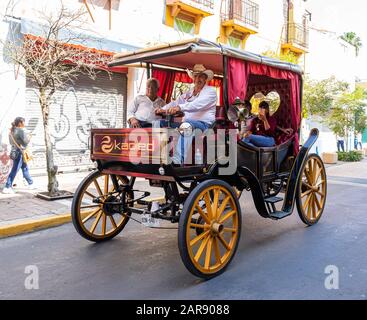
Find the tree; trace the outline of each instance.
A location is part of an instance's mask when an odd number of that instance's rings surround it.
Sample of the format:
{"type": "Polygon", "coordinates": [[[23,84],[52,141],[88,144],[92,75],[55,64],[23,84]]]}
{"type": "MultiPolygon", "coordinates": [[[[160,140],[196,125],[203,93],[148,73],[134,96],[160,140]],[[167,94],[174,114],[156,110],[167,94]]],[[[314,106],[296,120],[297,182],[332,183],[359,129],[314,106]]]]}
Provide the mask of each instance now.
{"type": "Polygon", "coordinates": [[[360,48],[362,47],[362,42],[360,38],[360,37],[357,36],[355,32],[345,32],[340,38],[355,47],[355,52],[357,57],[358,56],[360,48]]]}
{"type": "Polygon", "coordinates": [[[304,82],[303,95],[303,117],[306,118],[309,116],[315,115],[324,116],[329,112],[338,96],[339,96],[348,89],[348,84],[345,82],[336,80],[335,76],[330,78],[319,81],[306,78],[304,82]]]}
{"type": "Polygon", "coordinates": [[[345,92],[336,100],[334,105],[325,119],[325,122],[332,131],[336,134],[347,137],[347,150],[348,148],[348,139],[350,132],[362,132],[367,126],[367,117],[365,113],[365,104],[366,92],[361,88],[356,88],[352,93],[345,92]]]}
{"type": "Polygon", "coordinates": [[[86,13],[84,9],[73,11],[68,10],[61,1],[61,6],[56,14],[48,13],[38,13],[43,33],[39,36],[25,35],[21,41],[17,41],[15,36],[4,43],[3,42],[5,56],[9,59],[16,65],[23,67],[26,73],[34,82],[38,90],[38,96],[42,114],[46,155],[46,161],[48,177],[48,190],[50,197],[59,194],[58,184],[56,176],[57,172],[57,167],[54,162],[52,143],[50,137],[49,119],[51,100],[56,90],[62,88],[67,84],[76,80],[80,73],[85,73],[94,80],[99,69],[106,69],[106,65],[113,58],[108,54],[101,54],[96,50],[85,47],[85,43],[90,39],[79,31],[84,29],[85,21],[84,17],[86,13]]]}

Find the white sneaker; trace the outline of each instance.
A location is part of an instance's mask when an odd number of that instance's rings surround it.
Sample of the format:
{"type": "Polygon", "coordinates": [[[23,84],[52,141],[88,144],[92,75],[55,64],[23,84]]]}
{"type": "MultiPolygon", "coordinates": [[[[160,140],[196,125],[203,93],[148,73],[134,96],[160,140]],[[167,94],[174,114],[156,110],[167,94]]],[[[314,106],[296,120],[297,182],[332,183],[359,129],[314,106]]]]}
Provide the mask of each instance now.
{"type": "Polygon", "coordinates": [[[11,188],[7,188],[5,187],[2,191],[3,194],[15,194],[15,191],[11,188]]]}
{"type": "Polygon", "coordinates": [[[37,188],[34,183],[30,185],[27,185],[27,189],[29,190],[33,190],[37,189],[37,188]]]}

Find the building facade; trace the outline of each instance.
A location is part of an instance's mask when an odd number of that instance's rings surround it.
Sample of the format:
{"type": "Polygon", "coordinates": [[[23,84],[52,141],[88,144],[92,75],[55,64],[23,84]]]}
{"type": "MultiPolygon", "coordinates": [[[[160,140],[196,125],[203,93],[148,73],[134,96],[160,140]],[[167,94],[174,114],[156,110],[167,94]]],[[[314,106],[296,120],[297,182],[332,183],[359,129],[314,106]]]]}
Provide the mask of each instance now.
{"type": "MultiPolygon", "coordinates": [[[[337,39],[317,29],[318,21],[312,20],[312,10],[304,0],[115,0],[63,0],[64,5],[72,10],[85,9],[85,32],[99,41],[89,45],[98,49],[116,53],[134,50],[139,48],[197,37],[258,53],[292,54],[310,77],[320,79],[334,75],[343,80],[354,83],[354,70],[348,63],[352,60],[349,53],[355,49],[337,39]],[[330,48],[339,61],[343,61],[342,68],[335,68],[335,64],[330,64],[330,48]]],[[[126,107],[138,93],[145,92],[145,69],[127,68],[120,72],[114,72],[111,79],[102,71],[94,82],[82,75],[73,83],[56,93],[52,105],[52,135],[56,160],[60,170],[91,165],[89,160],[88,139],[90,127],[119,127],[126,126],[126,107]]],[[[42,126],[37,94],[34,85],[25,72],[2,57],[0,64],[0,84],[8,90],[0,92],[1,111],[0,125],[0,185],[4,180],[10,167],[8,139],[8,129],[15,116],[25,116],[27,127],[33,134],[32,142],[36,160],[32,166],[33,173],[38,169],[44,172],[45,162],[42,126]]],[[[11,0],[0,2],[0,39],[5,40],[9,37],[11,25],[17,25],[20,36],[29,33],[37,33],[37,24],[41,24],[40,13],[56,12],[61,2],[57,0],[11,0]]],[[[334,139],[328,132],[319,146],[319,151],[331,149],[334,139]]]]}

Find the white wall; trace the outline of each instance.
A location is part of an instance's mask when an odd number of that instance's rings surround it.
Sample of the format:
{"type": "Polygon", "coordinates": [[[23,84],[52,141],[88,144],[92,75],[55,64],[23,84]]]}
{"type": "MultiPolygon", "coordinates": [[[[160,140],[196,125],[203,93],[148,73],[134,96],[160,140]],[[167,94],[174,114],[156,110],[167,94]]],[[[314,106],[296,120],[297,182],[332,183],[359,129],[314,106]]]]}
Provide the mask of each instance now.
{"type": "Polygon", "coordinates": [[[0,87],[1,87],[0,94],[0,185],[5,182],[10,165],[11,165],[9,157],[10,148],[8,144],[8,135],[11,124],[15,117],[20,116],[24,116],[25,104],[25,78],[24,71],[16,66],[15,66],[7,61],[3,54],[3,46],[1,43],[5,41],[8,35],[8,23],[0,21],[0,87]]]}

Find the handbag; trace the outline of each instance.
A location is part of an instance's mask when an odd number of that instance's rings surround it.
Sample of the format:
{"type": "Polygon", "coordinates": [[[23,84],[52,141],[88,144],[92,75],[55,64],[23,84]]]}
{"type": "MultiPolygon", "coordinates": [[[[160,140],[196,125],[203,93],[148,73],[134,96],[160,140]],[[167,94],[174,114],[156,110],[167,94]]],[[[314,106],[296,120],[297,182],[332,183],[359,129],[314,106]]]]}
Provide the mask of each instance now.
{"type": "Polygon", "coordinates": [[[9,156],[11,160],[15,160],[18,156],[18,151],[19,153],[18,149],[16,149],[12,148],[9,156]]]}
{"type": "MultiPolygon", "coordinates": [[[[23,162],[26,164],[30,162],[33,158],[31,153],[29,149],[23,149],[19,146],[14,137],[12,133],[10,133],[10,137],[11,136],[13,141],[19,150],[22,154],[23,162]]],[[[15,154],[15,156],[13,160],[15,160],[17,156],[17,154],[15,154]]],[[[12,156],[12,150],[10,156],[11,158],[12,156]]],[[[14,154],[13,155],[14,157],[14,154]]]]}

